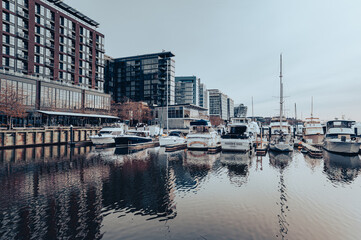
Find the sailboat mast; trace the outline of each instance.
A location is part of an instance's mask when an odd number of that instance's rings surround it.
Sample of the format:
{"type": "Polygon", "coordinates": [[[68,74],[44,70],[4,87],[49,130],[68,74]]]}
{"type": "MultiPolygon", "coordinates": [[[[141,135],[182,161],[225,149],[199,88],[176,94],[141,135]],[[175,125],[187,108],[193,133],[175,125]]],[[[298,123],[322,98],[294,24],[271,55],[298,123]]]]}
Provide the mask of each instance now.
{"type": "Polygon", "coordinates": [[[311,120],[313,120],[313,95],[311,98],[311,120]]]}
{"type": "Polygon", "coordinates": [[[282,53],[280,56],[280,131],[282,131],[282,127],[283,113],[283,87],[282,76],[283,78],[282,73],[282,53]]]}
{"type": "Polygon", "coordinates": [[[254,114],[253,101],[253,95],[252,97],[252,121],[254,121],[254,114]]]}

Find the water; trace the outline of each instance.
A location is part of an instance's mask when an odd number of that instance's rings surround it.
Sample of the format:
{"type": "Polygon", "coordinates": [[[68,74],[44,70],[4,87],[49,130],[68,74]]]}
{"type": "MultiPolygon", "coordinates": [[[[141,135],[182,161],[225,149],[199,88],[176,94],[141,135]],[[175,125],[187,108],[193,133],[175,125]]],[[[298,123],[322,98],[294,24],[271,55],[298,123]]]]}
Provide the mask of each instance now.
{"type": "Polygon", "coordinates": [[[326,153],[323,159],[313,159],[296,151],[291,155],[279,155],[269,154],[263,158],[246,154],[189,152],[185,150],[166,154],[162,148],[151,149],[131,154],[114,149],[95,150],[89,147],[71,150],[64,146],[45,147],[0,151],[0,239],[216,239],[361,239],[361,180],[360,176],[361,161],[359,156],[349,157],[326,153]]]}

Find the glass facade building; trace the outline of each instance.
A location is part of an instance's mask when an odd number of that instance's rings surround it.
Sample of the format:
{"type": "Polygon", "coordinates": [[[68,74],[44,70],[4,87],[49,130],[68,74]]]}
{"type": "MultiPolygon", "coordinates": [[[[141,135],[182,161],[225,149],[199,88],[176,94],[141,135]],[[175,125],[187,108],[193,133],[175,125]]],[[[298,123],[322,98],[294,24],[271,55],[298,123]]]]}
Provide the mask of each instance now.
{"type": "Polygon", "coordinates": [[[212,116],[218,116],[223,120],[229,120],[228,113],[229,113],[228,108],[228,96],[217,89],[210,89],[209,91],[208,89],[209,99],[209,115],[212,116]]]}
{"type": "Polygon", "coordinates": [[[191,104],[195,105],[200,106],[199,97],[199,95],[200,79],[195,76],[178,76],[180,77],[175,77],[175,103],[178,104],[191,104]]]}
{"type": "Polygon", "coordinates": [[[168,89],[168,105],[174,105],[175,101],[175,62],[173,58],[175,56],[170,52],[162,52],[160,53],[150,54],[114,59],[110,57],[106,58],[105,83],[105,92],[111,94],[114,101],[119,103],[125,97],[133,100],[134,101],[142,101],[148,103],[149,106],[165,106],[167,102],[166,99],[168,89]]]}
{"type": "Polygon", "coordinates": [[[246,106],[243,104],[239,104],[238,106],[234,107],[234,117],[246,117],[247,115],[247,106],[246,106]]]}
{"type": "Polygon", "coordinates": [[[206,85],[202,83],[200,83],[199,92],[199,106],[200,106],[204,108],[208,109],[209,103],[208,92],[206,88],[206,85]]]}

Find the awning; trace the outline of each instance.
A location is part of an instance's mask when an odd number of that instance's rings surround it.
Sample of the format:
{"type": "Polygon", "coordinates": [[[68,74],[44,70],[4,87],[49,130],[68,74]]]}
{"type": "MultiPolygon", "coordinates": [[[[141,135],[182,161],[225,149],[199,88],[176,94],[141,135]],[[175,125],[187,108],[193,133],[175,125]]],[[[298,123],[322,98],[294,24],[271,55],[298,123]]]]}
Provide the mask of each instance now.
{"type": "Polygon", "coordinates": [[[119,119],[119,118],[114,116],[108,115],[89,114],[76,113],[68,112],[64,112],[46,111],[39,111],[41,110],[37,111],[37,112],[48,115],[68,116],[79,117],[97,118],[117,119],[119,119]]]}

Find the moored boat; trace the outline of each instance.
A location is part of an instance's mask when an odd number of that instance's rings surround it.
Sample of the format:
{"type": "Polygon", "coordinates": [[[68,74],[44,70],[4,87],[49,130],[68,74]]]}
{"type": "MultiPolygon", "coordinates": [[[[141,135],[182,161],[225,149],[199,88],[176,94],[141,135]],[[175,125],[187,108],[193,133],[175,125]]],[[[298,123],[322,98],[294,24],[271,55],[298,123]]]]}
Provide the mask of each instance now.
{"type": "Polygon", "coordinates": [[[191,150],[213,150],[220,149],[221,147],[220,137],[210,124],[210,122],[205,120],[199,120],[190,123],[190,131],[188,135],[187,136],[187,148],[191,150]]]}
{"type": "Polygon", "coordinates": [[[284,101],[283,97],[282,68],[282,54],[280,57],[280,115],[278,118],[276,117],[271,120],[271,125],[270,123],[271,131],[271,137],[269,147],[270,151],[285,152],[292,152],[294,147],[293,141],[291,133],[292,133],[291,127],[283,116],[283,107],[284,101]]]}
{"type": "Polygon", "coordinates": [[[114,145],[115,141],[114,140],[115,137],[119,136],[124,135],[125,132],[127,127],[126,125],[122,123],[119,123],[115,125],[110,127],[105,127],[101,129],[97,135],[89,136],[90,140],[92,141],[93,145],[98,146],[96,147],[103,146],[114,145]]]}
{"type": "Polygon", "coordinates": [[[260,131],[258,125],[254,122],[250,122],[250,120],[246,118],[233,118],[232,123],[228,125],[227,131],[225,135],[222,135],[221,139],[222,151],[232,151],[245,152],[253,150],[255,141],[257,137],[257,135],[260,131]]]}
{"type": "Polygon", "coordinates": [[[327,151],[344,154],[358,154],[360,149],[361,143],[359,138],[354,134],[353,127],[354,121],[344,120],[333,120],[327,122],[327,131],[324,142],[323,146],[327,151]]]}
{"type": "Polygon", "coordinates": [[[186,143],[186,139],[184,135],[181,131],[171,131],[168,136],[164,136],[159,138],[159,142],[160,146],[168,146],[173,145],[184,144],[186,143]]]}

